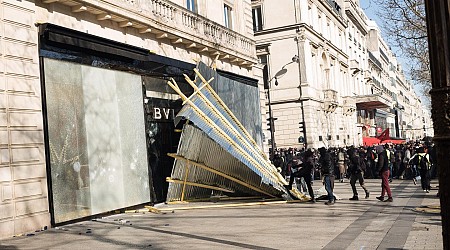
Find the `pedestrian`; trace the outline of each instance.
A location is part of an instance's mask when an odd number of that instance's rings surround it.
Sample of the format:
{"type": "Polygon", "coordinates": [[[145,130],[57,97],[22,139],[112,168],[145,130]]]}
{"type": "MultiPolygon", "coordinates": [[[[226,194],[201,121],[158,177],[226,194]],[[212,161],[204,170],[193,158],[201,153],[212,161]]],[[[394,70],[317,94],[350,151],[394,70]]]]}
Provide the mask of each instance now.
{"type": "Polygon", "coordinates": [[[355,148],[350,148],[348,152],[349,158],[349,166],[348,171],[350,175],[350,182],[352,189],[353,193],[353,197],[348,200],[359,200],[358,193],[355,185],[357,180],[358,180],[360,185],[363,189],[365,192],[365,199],[369,198],[370,193],[366,187],[364,182],[364,178],[365,164],[363,160],[360,156],[355,148]]]}
{"type": "Polygon", "coordinates": [[[416,159],[415,157],[419,149],[418,145],[417,147],[411,148],[411,156],[409,162],[408,160],[408,164],[414,185],[416,185],[417,181],[417,176],[419,176],[418,171],[418,165],[419,161],[416,161],[417,157],[416,159]]]}
{"type": "Polygon", "coordinates": [[[411,145],[406,145],[403,155],[404,155],[403,158],[404,170],[401,175],[401,179],[408,179],[409,176],[407,175],[412,175],[415,181],[415,179],[413,175],[413,172],[409,163],[410,160],[412,155],[412,149],[411,145]]]}
{"type": "Polygon", "coordinates": [[[280,151],[276,151],[276,152],[272,161],[273,164],[280,173],[284,176],[283,167],[283,160],[279,152],[280,151]]]}
{"type": "Polygon", "coordinates": [[[344,148],[339,148],[338,157],[337,156],[338,160],[339,176],[339,178],[341,183],[344,182],[345,172],[346,174],[345,155],[344,148]]]}
{"type": "Polygon", "coordinates": [[[378,155],[377,168],[378,172],[382,179],[381,186],[382,187],[381,196],[377,197],[376,198],[381,201],[388,202],[392,202],[393,200],[389,184],[389,173],[390,175],[389,166],[389,162],[387,154],[387,149],[386,149],[381,145],[376,146],[376,151],[378,155]],[[388,199],[384,200],[386,194],[388,195],[388,199]]]}
{"type": "Polygon", "coordinates": [[[373,147],[368,147],[367,150],[367,156],[366,154],[367,163],[366,165],[368,177],[372,178],[373,180],[376,176],[376,161],[375,163],[376,158],[376,154],[373,147]]]}
{"type": "Polygon", "coordinates": [[[395,155],[395,162],[394,167],[395,171],[395,175],[394,175],[396,179],[399,179],[401,174],[403,171],[403,162],[402,164],[403,158],[403,154],[402,149],[400,145],[398,145],[396,146],[395,155]]]}
{"type": "Polygon", "coordinates": [[[312,183],[312,173],[314,166],[313,158],[314,154],[311,150],[307,150],[304,154],[304,161],[292,167],[293,171],[295,169],[291,175],[290,177],[289,184],[287,187],[289,191],[290,190],[292,189],[292,185],[294,181],[294,178],[303,178],[306,184],[308,191],[309,194],[311,198],[310,201],[314,203],[316,202],[314,195],[314,191],[313,191],[311,183],[312,183]]]}
{"type": "Polygon", "coordinates": [[[430,172],[431,168],[430,157],[428,153],[426,152],[424,147],[419,147],[416,154],[411,158],[410,162],[416,166],[420,174],[421,180],[421,186],[424,192],[430,193],[429,192],[431,188],[430,185],[430,172]]]}
{"type": "Polygon", "coordinates": [[[390,145],[386,144],[386,151],[388,159],[388,165],[390,173],[389,178],[389,182],[392,182],[394,171],[393,167],[395,162],[395,154],[392,145],[390,145]]]}
{"type": "Polygon", "coordinates": [[[334,194],[333,195],[334,177],[334,165],[333,165],[330,153],[327,151],[325,147],[321,147],[320,149],[319,147],[319,152],[320,156],[319,161],[320,168],[328,198],[327,202],[324,203],[327,205],[334,205],[335,201],[334,194]]]}

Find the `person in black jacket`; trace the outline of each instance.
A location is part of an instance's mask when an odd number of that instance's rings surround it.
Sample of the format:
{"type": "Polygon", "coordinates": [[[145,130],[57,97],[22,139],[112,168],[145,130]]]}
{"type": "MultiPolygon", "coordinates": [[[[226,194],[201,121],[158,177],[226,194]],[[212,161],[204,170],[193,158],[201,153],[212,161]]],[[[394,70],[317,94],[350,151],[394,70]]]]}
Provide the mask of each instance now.
{"type": "Polygon", "coordinates": [[[314,165],[313,158],[313,153],[311,150],[307,150],[304,154],[304,160],[302,163],[292,167],[296,170],[296,171],[291,174],[288,187],[287,186],[288,190],[292,190],[292,185],[295,177],[299,178],[303,177],[307,186],[308,192],[311,198],[311,202],[315,203],[316,201],[314,195],[314,194],[311,183],[312,183],[312,173],[314,165]]]}
{"type": "Polygon", "coordinates": [[[356,149],[351,147],[348,151],[349,159],[349,164],[348,171],[350,175],[350,182],[352,189],[353,193],[353,197],[348,200],[359,200],[358,193],[356,187],[356,180],[359,180],[359,183],[365,192],[365,199],[369,198],[369,194],[370,194],[365,185],[364,181],[364,177],[365,165],[364,161],[359,155],[356,149]]]}
{"type": "Polygon", "coordinates": [[[388,202],[392,202],[393,200],[389,184],[389,162],[386,149],[383,148],[383,146],[379,145],[376,149],[378,156],[377,169],[382,179],[382,183],[381,185],[382,189],[381,196],[377,197],[376,198],[381,201],[388,202]],[[388,199],[384,200],[385,193],[387,193],[388,197],[388,199]]]}
{"type": "Polygon", "coordinates": [[[328,197],[328,201],[324,203],[327,205],[334,205],[335,201],[333,193],[334,179],[335,178],[334,173],[334,166],[331,157],[330,153],[323,147],[319,148],[319,150],[320,155],[319,162],[321,172],[324,179],[325,188],[327,192],[328,197]]]}

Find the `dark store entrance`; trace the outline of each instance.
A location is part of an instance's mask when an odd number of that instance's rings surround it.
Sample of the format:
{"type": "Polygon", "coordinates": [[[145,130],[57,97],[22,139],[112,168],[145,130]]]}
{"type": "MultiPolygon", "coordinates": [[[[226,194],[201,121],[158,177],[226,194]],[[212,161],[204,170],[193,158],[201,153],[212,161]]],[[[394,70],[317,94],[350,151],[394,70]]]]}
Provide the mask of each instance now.
{"type": "Polygon", "coordinates": [[[143,77],[144,87],[144,99],[147,147],[150,179],[151,195],[152,202],[165,202],[168,188],[168,182],[166,182],[166,177],[170,177],[174,161],[172,157],[167,156],[168,153],[176,153],[181,134],[182,122],[175,126],[174,121],[175,116],[180,110],[182,106],[182,101],[170,88],[167,84],[167,80],[150,77],[143,77]]]}

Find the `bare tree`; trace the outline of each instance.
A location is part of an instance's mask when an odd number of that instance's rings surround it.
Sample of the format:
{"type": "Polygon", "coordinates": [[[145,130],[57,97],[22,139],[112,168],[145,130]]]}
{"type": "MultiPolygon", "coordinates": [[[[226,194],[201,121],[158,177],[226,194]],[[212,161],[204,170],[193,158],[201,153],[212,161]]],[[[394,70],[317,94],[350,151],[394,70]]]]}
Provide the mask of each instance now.
{"type": "Polygon", "coordinates": [[[424,0],[374,0],[380,7],[377,14],[383,22],[381,25],[387,36],[394,46],[399,48],[402,57],[408,59],[409,63],[407,71],[414,84],[418,84],[423,92],[422,94],[429,99],[429,91],[431,88],[431,78],[428,48],[427,32],[424,0]]]}

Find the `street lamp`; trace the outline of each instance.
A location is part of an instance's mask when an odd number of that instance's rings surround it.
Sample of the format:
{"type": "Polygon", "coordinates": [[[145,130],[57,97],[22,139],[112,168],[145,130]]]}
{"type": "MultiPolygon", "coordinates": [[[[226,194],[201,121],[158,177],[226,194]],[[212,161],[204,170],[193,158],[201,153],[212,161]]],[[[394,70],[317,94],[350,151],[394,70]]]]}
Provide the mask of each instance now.
{"type": "Polygon", "coordinates": [[[271,104],[270,89],[271,90],[273,80],[275,80],[274,84],[278,87],[278,78],[282,77],[287,71],[286,66],[292,63],[297,62],[298,59],[295,57],[293,57],[291,62],[288,63],[282,66],[282,67],[273,77],[268,80],[268,85],[267,94],[269,113],[269,117],[267,120],[267,125],[271,135],[270,142],[271,140],[271,151],[270,158],[273,159],[274,153],[276,148],[275,137],[275,126],[274,121],[278,119],[273,117],[273,116],[271,104]]]}
{"type": "MultiPolygon", "coordinates": [[[[274,121],[278,118],[274,118],[272,113],[271,102],[270,94],[271,82],[274,79],[270,79],[272,80],[269,80],[269,87],[267,91],[267,95],[269,111],[268,125],[268,129],[270,132],[271,136],[270,141],[271,139],[271,146],[270,159],[272,159],[273,161],[275,150],[275,136],[274,134],[275,130],[274,121]]],[[[277,86],[278,84],[276,79],[275,77],[275,82],[277,86]]]]}
{"type": "Polygon", "coordinates": [[[267,120],[268,130],[270,131],[271,137],[270,139],[271,143],[271,149],[270,158],[273,159],[275,150],[276,149],[275,138],[275,126],[274,121],[278,119],[273,117],[273,116],[271,104],[270,90],[271,90],[272,81],[275,80],[275,86],[278,86],[278,77],[282,76],[283,75],[287,72],[287,69],[283,68],[287,65],[285,65],[281,70],[276,73],[274,77],[271,78],[268,82],[268,87],[267,94],[269,113],[269,117],[267,120]]]}
{"type": "MultiPolygon", "coordinates": [[[[302,71],[301,66],[300,59],[298,55],[295,55],[292,59],[293,62],[297,62],[298,64],[299,84],[299,99],[302,116],[300,124],[300,131],[303,135],[303,141],[305,150],[307,147],[307,135],[305,117],[304,106],[302,96],[302,77],[301,73],[302,71]]],[[[300,50],[298,46],[298,52],[300,55],[300,50]]],[[[297,41],[297,45],[299,46],[298,39],[297,41]]]]}

